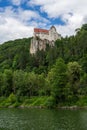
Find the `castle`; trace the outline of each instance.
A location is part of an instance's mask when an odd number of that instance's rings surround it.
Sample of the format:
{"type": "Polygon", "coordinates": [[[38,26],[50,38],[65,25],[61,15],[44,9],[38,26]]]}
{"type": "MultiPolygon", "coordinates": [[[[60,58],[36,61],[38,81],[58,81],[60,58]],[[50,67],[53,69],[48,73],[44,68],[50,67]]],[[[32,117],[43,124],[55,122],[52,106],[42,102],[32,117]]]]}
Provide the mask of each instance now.
{"type": "Polygon", "coordinates": [[[49,30],[37,28],[34,28],[34,35],[32,41],[31,39],[30,53],[32,54],[36,53],[37,50],[45,50],[46,48],[46,44],[49,44],[50,46],[54,46],[54,42],[58,39],[61,39],[61,35],[57,33],[56,29],[53,25],[49,30]]]}
{"type": "Polygon", "coordinates": [[[50,30],[43,29],[35,28],[34,29],[34,37],[38,36],[39,38],[43,40],[46,39],[50,41],[56,41],[57,39],[61,39],[61,35],[57,33],[56,29],[53,25],[50,29],[50,30]]]}

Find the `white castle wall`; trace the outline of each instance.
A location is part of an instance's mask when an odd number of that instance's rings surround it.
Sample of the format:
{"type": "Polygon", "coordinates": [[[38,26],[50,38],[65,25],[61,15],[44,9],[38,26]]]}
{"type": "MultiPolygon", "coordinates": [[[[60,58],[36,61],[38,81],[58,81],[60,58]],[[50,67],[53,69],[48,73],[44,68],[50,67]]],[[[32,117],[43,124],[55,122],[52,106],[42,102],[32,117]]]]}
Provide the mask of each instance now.
{"type": "Polygon", "coordinates": [[[45,39],[49,39],[48,36],[49,38],[49,34],[41,33],[34,33],[35,38],[37,35],[40,39],[44,40],[45,39]]]}

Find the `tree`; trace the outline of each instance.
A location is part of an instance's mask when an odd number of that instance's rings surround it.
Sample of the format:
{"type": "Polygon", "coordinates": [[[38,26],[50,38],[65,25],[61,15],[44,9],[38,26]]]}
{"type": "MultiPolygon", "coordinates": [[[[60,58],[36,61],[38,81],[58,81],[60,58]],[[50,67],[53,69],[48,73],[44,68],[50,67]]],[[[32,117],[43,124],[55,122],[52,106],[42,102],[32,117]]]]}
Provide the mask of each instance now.
{"type": "Polygon", "coordinates": [[[79,95],[84,96],[86,96],[87,94],[87,73],[83,73],[83,75],[81,77],[80,82],[79,95]]]}
{"type": "Polygon", "coordinates": [[[84,30],[86,30],[87,32],[87,24],[83,24],[81,29],[84,30]]]}
{"type": "Polygon", "coordinates": [[[80,59],[80,63],[82,67],[83,71],[87,73],[87,54],[86,54],[80,59]]]}
{"type": "Polygon", "coordinates": [[[13,77],[13,90],[14,94],[16,94],[18,96],[25,96],[26,95],[26,91],[27,91],[26,87],[27,81],[26,83],[27,79],[27,75],[28,76],[27,72],[25,72],[21,70],[16,70],[15,72],[14,70],[13,77]]]}
{"type": "Polygon", "coordinates": [[[11,92],[12,94],[12,79],[13,75],[12,74],[12,70],[6,70],[8,69],[4,70],[3,79],[3,92],[4,96],[9,96],[10,94],[11,92]]]}
{"type": "Polygon", "coordinates": [[[75,97],[77,95],[78,91],[79,84],[80,80],[81,70],[81,66],[77,63],[79,62],[74,61],[76,62],[69,62],[67,66],[67,73],[69,82],[71,86],[71,89],[75,97]]]}
{"type": "Polygon", "coordinates": [[[63,60],[63,58],[62,60],[61,58],[57,60],[55,65],[53,67],[49,72],[48,74],[48,78],[49,84],[50,82],[52,96],[55,98],[56,102],[57,103],[65,100],[65,91],[64,93],[65,89],[64,90],[65,87],[67,82],[66,71],[66,65],[63,60]]]}
{"type": "Polygon", "coordinates": [[[3,73],[0,72],[0,96],[3,96],[3,83],[4,85],[3,78],[3,73]]]}

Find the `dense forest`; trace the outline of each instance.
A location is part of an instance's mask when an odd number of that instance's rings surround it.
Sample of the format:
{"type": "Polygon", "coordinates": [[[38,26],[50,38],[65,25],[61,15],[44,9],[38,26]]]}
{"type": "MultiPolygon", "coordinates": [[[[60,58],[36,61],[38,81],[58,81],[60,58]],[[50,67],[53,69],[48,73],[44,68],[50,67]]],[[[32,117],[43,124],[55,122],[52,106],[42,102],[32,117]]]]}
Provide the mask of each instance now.
{"type": "Polygon", "coordinates": [[[67,105],[69,106],[73,105],[82,106],[87,106],[87,24],[84,24],[81,28],[77,29],[76,28],[76,32],[75,36],[66,37],[56,41],[54,47],[47,46],[45,51],[39,51],[39,49],[35,55],[31,55],[29,51],[31,38],[18,39],[18,40],[13,41],[9,41],[0,45],[0,105],[1,107],[8,106],[21,106],[19,105],[28,106],[48,106],[46,107],[63,106],[67,105]]]}

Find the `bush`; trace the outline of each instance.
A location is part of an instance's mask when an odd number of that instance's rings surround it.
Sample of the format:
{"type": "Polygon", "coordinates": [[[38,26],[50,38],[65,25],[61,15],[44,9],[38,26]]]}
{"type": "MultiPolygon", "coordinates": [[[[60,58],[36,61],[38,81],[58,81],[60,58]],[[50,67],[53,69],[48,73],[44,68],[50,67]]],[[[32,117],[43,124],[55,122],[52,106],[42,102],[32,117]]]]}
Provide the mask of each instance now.
{"type": "Polygon", "coordinates": [[[87,106],[87,97],[83,96],[85,97],[81,97],[77,103],[78,106],[87,106]]]}
{"type": "Polygon", "coordinates": [[[16,96],[12,93],[13,94],[9,94],[11,95],[7,98],[7,102],[10,102],[12,104],[16,102],[17,100],[16,96]]]}
{"type": "Polygon", "coordinates": [[[52,107],[56,106],[56,102],[54,97],[50,96],[50,98],[49,96],[46,102],[45,101],[45,106],[47,106],[49,108],[54,108],[52,107]]]}
{"type": "Polygon", "coordinates": [[[29,99],[25,99],[25,100],[22,105],[25,106],[45,106],[45,103],[48,97],[44,96],[40,96],[42,97],[33,97],[29,99]]]}
{"type": "Polygon", "coordinates": [[[13,107],[17,107],[21,105],[21,102],[20,104],[17,100],[12,106],[13,107]]]}

